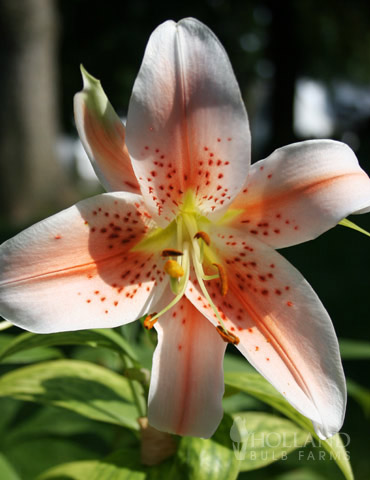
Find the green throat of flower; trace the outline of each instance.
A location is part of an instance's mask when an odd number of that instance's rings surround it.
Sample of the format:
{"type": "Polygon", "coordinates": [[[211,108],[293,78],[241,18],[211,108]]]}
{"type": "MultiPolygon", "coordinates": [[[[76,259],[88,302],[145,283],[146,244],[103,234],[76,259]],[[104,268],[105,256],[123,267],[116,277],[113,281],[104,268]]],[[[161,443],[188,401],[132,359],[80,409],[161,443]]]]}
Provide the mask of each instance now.
{"type": "Polygon", "coordinates": [[[226,271],[215,248],[212,248],[210,234],[212,223],[197,208],[195,196],[192,191],[188,191],[180,208],[177,217],[164,229],[158,228],[153,231],[134,247],[134,251],[150,251],[154,253],[160,252],[164,262],[163,269],[169,277],[170,284],[174,297],[161,311],[147,316],[144,322],[144,327],[149,329],[153,327],[158,318],[178,303],[185,293],[189,279],[191,266],[193,266],[199,287],[215,314],[218,321],[217,331],[226,342],[235,344],[239,343],[239,339],[226,329],[218,310],[210,296],[206,287],[205,282],[218,279],[220,287],[220,293],[225,296],[228,290],[228,283],[226,271]],[[204,268],[215,273],[209,275],[205,274],[204,268]]]}

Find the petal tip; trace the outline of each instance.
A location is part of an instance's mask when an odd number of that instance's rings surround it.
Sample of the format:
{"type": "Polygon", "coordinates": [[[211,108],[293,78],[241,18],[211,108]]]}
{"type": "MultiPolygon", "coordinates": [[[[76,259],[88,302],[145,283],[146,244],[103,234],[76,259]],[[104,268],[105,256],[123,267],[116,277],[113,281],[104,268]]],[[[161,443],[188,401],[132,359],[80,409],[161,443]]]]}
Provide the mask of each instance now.
{"type": "Polygon", "coordinates": [[[101,83],[100,80],[91,75],[85,68],[81,62],[80,67],[80,69],[83,80],[83,87],[84,89],[88,89],[92,87],[100,87],[101,83]]]}

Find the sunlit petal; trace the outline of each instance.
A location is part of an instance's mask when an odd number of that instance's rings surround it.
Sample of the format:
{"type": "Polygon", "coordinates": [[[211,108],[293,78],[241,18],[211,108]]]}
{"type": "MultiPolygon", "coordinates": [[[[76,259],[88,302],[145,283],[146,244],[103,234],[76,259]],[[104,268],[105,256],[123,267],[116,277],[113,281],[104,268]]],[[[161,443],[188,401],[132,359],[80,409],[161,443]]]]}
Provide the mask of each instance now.
{"type": "MultiPolygon", "coordinates": [[[[280,255],[270,247],[254,238],[246,238],[233,229],[226,229],[213,235],[213,241],[218,247],[227,271],[229,290],[226,296],[221,296],[217,279],[208,282],[209,292],[217,307],[227,329],[240,338],[239,349],[259,372],[267,378],[297,410],[314,421],[317,433],[322,437],[327,437],[337,432],[342,425],[346,400],[346,389],[336,336],[329,316],[315,293],[299,272],[280,255]]],[[[188,299],[216,325],[217,320],[215,315],[194,280],[187,290],[188,299]]]]}
{"type": "Polygon", "coordinates": [[[103,194],[81,202],[31,227],[2,245],[0,261],[0,309],[3,316],[15,324],[30,331],[43,333],[101,327],[112,327],[132,321],[144,314],[156,303],[167,283],[159,255],[152,252],[129,252],[148,230],[151,220],[143,205],[141,197],[133,194],[103,194]]]}
{"type": "Polygon", "coordinates": [[[161,317],[155,326],[158,333],[158,345],[153,358],[152,375],[149,396],[149,423],[160,430],[182,435],[198,436],[208,438],[214,433],[223,415],[221,403],[224,389],[222,363],[226,345],[206,318],[197,311],[188,300],[184,297],[177,306],[161,317]]]}
{"type": "Polygon", "coordinates": [[[184,193],[190,188],[196,193],[202,210],[211,212],[225,207],[241,188],[247,175],[250,159],[250,138],[248,120],[237,83],[228,58],[223,48],[211,31],[197,20],[187,18],[177,24],[169,20],[157,28],[150,38],[141,68],[135,83],[130,103],[127,122],[127,143],[136,173],[144,196],[153,213],[163,219],[173,217],[184,193]]]}
{"type": "Polygon", "coordinates": [[[353,213],[364,213],[370,209],[370,179],[360,167],[352,150],[343,143],[327,140],[314,140],[294,144],[278,149],[266,159],[258,162],[252,166],[248,183],[232,204],[231,209],[241,209],[245,212],[233,219],[232,225],[239,228],[276,248],[297,244],[314,238],[336,225],[340,220],[353,213]]]}
{"type": "Polygon", "coordinates": [[[100,181],[107,191],[123,191],[139,193],[139,188],[125,143],[125,128],[109,102],[99,81],[86,72],[82,66],[81,70],[84,84],[83,90],[75,95],[74,102],[75,122],[81,140],[96,173],[100,181]]]}

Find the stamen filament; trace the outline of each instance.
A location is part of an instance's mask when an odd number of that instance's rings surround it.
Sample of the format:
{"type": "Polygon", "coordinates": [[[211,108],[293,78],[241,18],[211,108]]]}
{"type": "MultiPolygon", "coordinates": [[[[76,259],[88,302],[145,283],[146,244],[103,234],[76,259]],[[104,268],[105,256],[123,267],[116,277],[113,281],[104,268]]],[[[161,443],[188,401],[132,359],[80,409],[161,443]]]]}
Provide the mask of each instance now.
{"type": "Polygon", "coordinates": [[[196,254],[193,249],[193,262],[195,271],[199,285],[202,291],[208,302],[215,314],[217,318],[217,319],[224,330],[227,331],[227,330],[221,317],[206,288],[204,284],[202,276],[203,272],[204,271],[200,271],[201,265],[197,259],[196,254]]]}
{"type": "Polygon", "coordinates": [[[205,274],[202,276],[203,280],[209,281],[211,280],[218,279],[221,277],[218,274],[214,275],[205,275],[205,274]]]}
{"type": "Polygon", "coordinates": [[[184,276],[180,280],[174,279],[178,284],[179,291],[175,298],[163,309],[152,317],[151,321],[156,321],[159,317],[165,313],[177,303],[183,296],[185,292],[189,277],[190,271],[189,246],[187,242],[185,242],[184,245],[182,261],[182,266],[184,270],[184,276]]]}
{"type": "Polygon", "coordinates": [[[181,248],[183,240],[183,236],[182,219],[181,217],[178,217],[176,222],[177,234],[177,245],[179,249],[181,248]]]}
{"type": "Polygon", "coordinates": [[[203,279],[204,274],[202,265],[199,245],[195,238],[194,238],[197,232],[197,225],[193,217],[189,215],[183,214],[184,221],[188,230],[189,234],[192,239],[192,254],[193,264],[197,279],[200,287],[204,295],[215,314],[218,321],[223,329],[227,332],[227,330],[221,317],[204,284],[203,279]]]}

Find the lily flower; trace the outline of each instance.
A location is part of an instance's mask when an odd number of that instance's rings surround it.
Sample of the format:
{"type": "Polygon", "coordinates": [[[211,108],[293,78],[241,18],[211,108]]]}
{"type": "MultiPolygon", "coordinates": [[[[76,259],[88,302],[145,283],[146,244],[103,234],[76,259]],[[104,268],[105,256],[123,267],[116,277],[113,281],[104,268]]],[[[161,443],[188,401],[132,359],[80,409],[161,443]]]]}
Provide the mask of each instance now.
{"type": "Polygon", "coordinates": [[[211,437],[223,416],[221,402],[224,390],[222,363],[227,343],[233,343],[247,359],[299,412],[311,419],[318,435],[325,439],[338,431],[343,423],[346,399],[346,388],[335,331],[325,308],[303,276],[274,249],[311,240],[334,226],[349,214],[370,211],[370,182],[349,146],[330,140],[305,141],[276,150],[269,157],[250,166],[250,135],[247,115],[230,62],[221,44],[207,26],[190,17],[177,23],[168,21],[158,27],[150,37],[129,105],[126,127],[121,123],[98,81],[82,69],[84,88],[75,98],[75,116],[79,135],[101,182],[109,192],[83,201],[31,227],[0,246],[0,313],[4,318],[29,331],[43,333],[124,325],[146,315],[144,327],[157,329],[158,343],[154,356],[149,396],[149,423],[157,429],[183,435],[211,437]]]}

